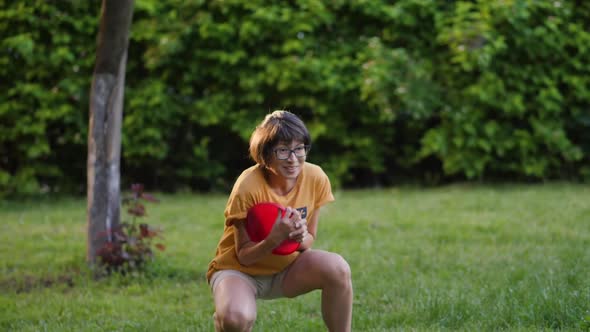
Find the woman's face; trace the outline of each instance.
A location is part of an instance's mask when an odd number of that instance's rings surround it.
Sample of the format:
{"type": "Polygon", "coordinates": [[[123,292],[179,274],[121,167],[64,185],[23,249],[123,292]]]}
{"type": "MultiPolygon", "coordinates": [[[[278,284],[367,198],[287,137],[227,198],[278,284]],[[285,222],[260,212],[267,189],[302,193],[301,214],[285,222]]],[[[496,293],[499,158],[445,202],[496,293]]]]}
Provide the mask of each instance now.
{"type": "Polygon", "coordinates": [[[300,173],[306,159],[307,149],[303,142],[299,141],[293,141],[289,143],[285,142],[279,142],[272,150],[272,159],[268,167],[273,173],[286,179],[296,179],[300,173]]]}

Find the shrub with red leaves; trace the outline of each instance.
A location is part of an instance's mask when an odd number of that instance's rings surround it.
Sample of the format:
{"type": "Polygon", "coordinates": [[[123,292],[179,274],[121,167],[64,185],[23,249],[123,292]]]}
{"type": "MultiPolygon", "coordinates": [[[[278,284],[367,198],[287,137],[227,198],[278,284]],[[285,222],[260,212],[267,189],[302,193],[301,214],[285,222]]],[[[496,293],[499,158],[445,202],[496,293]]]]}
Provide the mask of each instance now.
{"type": "Polygon", "coordinates": [[[138,223],[136,218],[141,218],[146,216],[146,206],[139,201],[142,200],[155,203],[159,202],[155,197],[150,194],[144,192],[144,186],[140,184],[131,185],[132,195],[123,199],[123,205],[128,206],[127,211],[131,218],[131,222],[122,222],[118,227],[109,230],[100,236],[106,236],[110,234],[112,240],[108,242],[96,252],[101,259],[101,263],[108,271],[117,270],[125,271],[130,270],[137,270],[143,267],[145,263],[153,258],[153,253],[152,246],[161,251],[165,251],[165,245],[161,243],[154,243],[155,239],[162,239],[162,230],[154,228],[145,223],[138,223]]]}

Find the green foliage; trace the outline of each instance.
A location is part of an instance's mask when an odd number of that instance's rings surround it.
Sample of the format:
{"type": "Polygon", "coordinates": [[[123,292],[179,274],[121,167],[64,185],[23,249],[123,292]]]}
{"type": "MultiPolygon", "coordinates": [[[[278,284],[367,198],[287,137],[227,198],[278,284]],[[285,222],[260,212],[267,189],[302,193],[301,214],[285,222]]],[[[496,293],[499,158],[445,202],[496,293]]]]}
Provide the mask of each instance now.
{"type": "Polygon", "coordinates": [[[590,6],[575,7],[571,2],[487,2],[481,1],[474,3],[457,2],[453,16],[439,22],[440,30],[437,40],[447,46],[451,61],[435,65],[440,77],[444,76],[450,87],[445,107],[440,111],[440,125],[428,129],[422,141],[422,155],[434,154],[442,161],[446,174],[462,174],[470,178],[494,174],[508,174],[539,179],[580,176],[589,159],[587,139],[588,122],[582,120],[582,114],[588,114],[588,81],[589,67],[581,65],[582,59],[590,57],[590,50],[585,45],[590,37],[581,18],[590,15],[590,6]]]}
{"type": "Polygon", "coordinates": [[[55,190],[65,189],[71,191],[80,190],[74,186],[84,182],[86,164],[85,151],[87,132],[88,95],[94,57],[94,42],[96,37],[98,8],[91,2],[61,1],[54,4],[45,1],[13,2],[2,1],[0,16],[0,104],[0,195],[36,192],[47,189],[49,184],[55,190]],[[68,181],[70,175],[75,181],[68,181]]]}
{"type": "Polygon", "coordinates": [[[133,184],[131,187],[132,193],[130,196],[123,199],[123,205],[128,207],[127,211],[130,217],[131,221],[124,221],[112,229],[109,229],[103,234],[98,235],[109,239],[97,250],[96,254],[99,258],[99,263],[100,273],[105,274],[113,272],[119,272],[124,274],[138,272],[146,269],[147,264],[153,260],[154,256],[154,248],[161,250],[165,250],[164,244],[160,243],[153,243],[156,238],[162,238],[162,230],[154,228],[147,224],[138,222],[137,218],[144,218],[147,214],[146,208],[142,201],[159,202],[153,195],[145,192],[143,184],[133,184]]]}
{"type": "MultiPolygon", "coordinates": [[[[445,1],[417,0],[356,2],[304,0],[291,2],[172,0],[168,1],[138,0],[135,8],[128,58],[122,149],[123,181],[128,183],[127,173],[149,186],[164,189],[228,189],[241,169],[249,165],[246,143],[253,128],[270,110],[285,108],[299,114],[309,126],[315,142],[310,161],[323,165],[336,186],[392,183],[400,173],[421,177],[476,178],[495,177],[537,179],[590,179],[590,68],[587,61],[590,57],[590,3],[566,1],[445,1]]],[[[100,10],[98,2],[59,1],[5,4],[0,11],[0,156],[0,194],[54,190],[80,191],[85,178],[88,100],[100,10]]]]}

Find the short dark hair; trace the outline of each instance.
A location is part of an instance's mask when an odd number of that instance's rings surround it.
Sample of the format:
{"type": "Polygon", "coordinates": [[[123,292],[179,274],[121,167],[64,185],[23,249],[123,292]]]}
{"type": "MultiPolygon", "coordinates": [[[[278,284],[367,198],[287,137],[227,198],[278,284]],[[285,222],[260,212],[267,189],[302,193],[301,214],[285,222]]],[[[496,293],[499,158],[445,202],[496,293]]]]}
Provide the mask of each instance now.
{"type": "Polygon", "coordinates": [[[249,150],[251,158],[257,163],[261,165],[268,165],[272,158],[272,148],[278,143],[283,142],[302,141],[304,145],[311,146],[311,138],[308,130],[302,120],[297,116],[289,111],[281,110],[277,110],[267,115],[261,123],[256,128],[252,134],[250,139],[249,150]]]}

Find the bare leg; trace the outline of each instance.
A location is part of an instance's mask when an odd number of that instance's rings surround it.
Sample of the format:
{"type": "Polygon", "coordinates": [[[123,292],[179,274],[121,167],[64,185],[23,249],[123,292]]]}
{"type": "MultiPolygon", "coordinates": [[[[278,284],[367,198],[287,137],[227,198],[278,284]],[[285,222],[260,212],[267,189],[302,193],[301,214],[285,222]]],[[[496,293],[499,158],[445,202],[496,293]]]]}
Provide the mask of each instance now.
{"type": "Polygon", "coordinates": [[[294,297],[318,289],[322,289],[322,315],[325,323],[329,331],[334,332],[346,332],[351,331],[352,309],[352,299],[353,293],[350,266],[341,256],[337,254],[319,250],[307,250],[300,255],[290,267],[283,280],[283,293],[288,297],[294,297]]]}
{"type": "Polygon", "coordinates": [[[215,327],[216,331],[251,331],[256,318],[256,302],[254,290],[244,279],[236,276],[228,276],[219,282],[214,292],[214,299],[216,311],[214,315],[215,327]]]}

